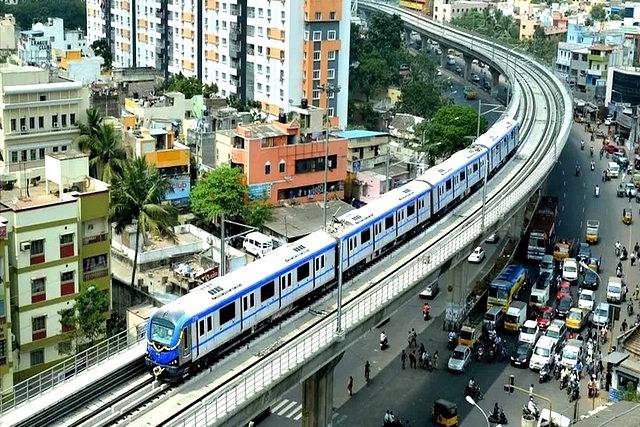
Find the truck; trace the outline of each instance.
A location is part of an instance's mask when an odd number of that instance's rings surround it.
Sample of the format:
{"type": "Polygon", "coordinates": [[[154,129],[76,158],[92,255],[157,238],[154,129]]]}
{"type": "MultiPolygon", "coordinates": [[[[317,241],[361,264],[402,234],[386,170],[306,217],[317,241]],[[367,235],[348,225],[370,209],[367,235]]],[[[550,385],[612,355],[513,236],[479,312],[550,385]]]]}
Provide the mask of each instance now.
{"type": "Polygon", "coordinates": [[[475,90],[472,85],[468,85],[464,87],[464,95],[465,99],[471,100],[475,100],[477,96],[477,94],[475,90]]]}
{"type": "Polygon", "coordinates": [[[529,239],[527,249],[527,256],[530,261],[541,261],[551,244],[551,239],[554,234],[559,203],[558,197],[544,196],[539,202],[536,213],[531,222],[530,226],[529,239]]]}
{"type": "Polygon", "coordinates": [[[556,239],[553,248],[553,252],[554,260],[561,262],[567,258],[569,258],[573,252],[576,241],[575,239],[562,238],[560,237],[556,239]]]}
{"type": "Polygon", "coordinates": [[[506,331],[513,332],[517,333],[527,319],[527,303],[520,301],[513,301],[509,307],[506,313],[504,324],[504,328],[506,331]]]}
{"type": "Polygon", "coordinates": [[[599,230],[600,222],[597,220],[587,220],[586,235],[586,239],[587,243],[597,243],[599,239],[599,230]]]}

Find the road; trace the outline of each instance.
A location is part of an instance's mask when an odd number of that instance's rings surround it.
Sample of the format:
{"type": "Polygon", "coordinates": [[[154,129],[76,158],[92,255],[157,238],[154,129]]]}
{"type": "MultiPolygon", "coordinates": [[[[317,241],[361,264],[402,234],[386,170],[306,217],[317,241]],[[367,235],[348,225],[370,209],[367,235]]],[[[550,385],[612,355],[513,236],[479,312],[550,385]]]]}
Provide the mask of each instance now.
{"type": "MultiPolygon", "coordinates": [[[[383,327],[390,339],[391,348],[381,353],[378,344],[379,330],[373,330],[347,351],[335,370],[334,385],[334,426],[365,427],[381,425],[384,412],[389,409],[414,425],[430,425],[430,407],[437,396],[458,403],[461,427],[478,427],[486,424],[481,413],[464,401],[463,390],[470,376],[474,376],[476,381],[485,392],[485,400],[479,403],[486,411],[490,411],[494,402],[499,402],[512,425],[518,425],[522,407],[528,396],[516,393],[508,396],[503,393],[503,385],[510,374],[516,375],[516,384],[524,388],[534,383],[535,392],[546,396],[554,402],[553,410],[573,419],[574,411],[580,414],[590,411],[596,402],[586,399],[586,378],[581,385],[582,396],[577,405],[569,402],[565,391],[560,391],[556,381],[538,384],[538,374],[527,369],[517,369],[503,363],[472,362],[465,375],[455,375],[443,369],[447,361],[446,332],[442,331],[442,315],[446,302],[445,296],[441,294],[432,302],[432,313],[439,318],[425,323],[421,317],[422,300],[417,297],[383,327]],[[422,370],[401,370],[399,356],[401,349],[405,348],[407,331],[412,327],[416,328],[419,343],[423,343],[430,353],[438,349],[440,356],[440,369],[430,374],[422,370]],[[371,382],[364,383],[363,366],[368,359],[372,367],[371,382]],[[346,384],[350,375],[354,377],[354,392],[352,397],[347,396],[346,384]]],[[[603,256],[601,275],[604,281],[613,274],[617,263],[613,251],[615,241],[619,240],[630,249],[640,238],[640,231],[637,226],[626,226],[621,223],[622,209],[629,206],[628,201],[616,197],[615,190],[621,179],[602,184],[600,178],[606,159],[600,160],[597,155],[600,145],[597,141],[595,160],[597,167],[595,173],[589,170],[589,142],[584,152],[579,149],[580,139],[589,140],[580,125],[575,125],[570,139],[546,184],[547,193],[558,196],[562,202],[556,235],[582,238],[587,218],[601,220],[600,243],[592,247],[593,254],[603,256]],[[593,190],[596,184],[602,185],[600,199],[593,198],[593,190]],[[573,176],[576,160],[581,165],[582,175],[578,177],[573,176]]],[[[272,406],[272,414],[260,426],[273,427],[300,426],[302,413],[300,386],[296,388],[272,406]]],[[[640,277],[638,267],[632,269],[626,261],[625,273],[632,292],[640,277]]],[[[606,283],[597,290],[597,298],[605,299],[606,283]]],[[[515,341],[515,337],[507,337],[511,347],[515,341]]],[[[480,267],[471,267],[471,275],[480,267]]],[[[446,278],[441,278],[440,283],[446,283],[446,278]]],[[[637,206],[633,201],[634,214],[637,206]]],[[[484,246],[491,251],[491,245],[484,246]]]]}

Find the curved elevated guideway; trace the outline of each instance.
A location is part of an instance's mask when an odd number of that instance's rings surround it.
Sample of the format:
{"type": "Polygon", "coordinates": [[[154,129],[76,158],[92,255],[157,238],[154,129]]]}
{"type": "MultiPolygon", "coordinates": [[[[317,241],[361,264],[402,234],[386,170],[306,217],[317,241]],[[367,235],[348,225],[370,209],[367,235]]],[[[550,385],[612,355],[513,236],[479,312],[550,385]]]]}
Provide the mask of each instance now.
{"type": "MultiPolygon", "coordinates": [[[[419,291],[425,279],[458,263],[469,247],[479,241],[485,233],[500,227],[518,212],[545,179],[552,168],[569,135],[572,118],[572,99],[568,90],[549,70],[520,53],[451,28],[445,27],[393,6],[360,1],[360,8],[399,14],[409,29],[432,38],[445,41],[446,45],[478,58],[507,77],[512,87],[512,100],[504,115],[520,122],[521,147],[510,163],[492,178],[486,189],[486,207],[484,216],[482,194],[476,194],[411,242],[413,252],[403,257],[391,255],[384,270],[371,280],[355,282],[342,303],[340,322],[335,304],[325,310],[321,318],[307,323],[278,344],[274,349],[244,359],[248,366],[208,375],[206,387],[188,391],[181,386],[161,398],[162,402],[141,420],[146,425],[241,425],[265,408],[298,383],[314,375],[325,366],[331,367],[346,348],[401,307],[419,291]]],[[[453,301],[448,314],[454,318],[462,316],[458,301],[453,301]]],[[[327,408],[315,408],[319,413],[327,408]]]]}

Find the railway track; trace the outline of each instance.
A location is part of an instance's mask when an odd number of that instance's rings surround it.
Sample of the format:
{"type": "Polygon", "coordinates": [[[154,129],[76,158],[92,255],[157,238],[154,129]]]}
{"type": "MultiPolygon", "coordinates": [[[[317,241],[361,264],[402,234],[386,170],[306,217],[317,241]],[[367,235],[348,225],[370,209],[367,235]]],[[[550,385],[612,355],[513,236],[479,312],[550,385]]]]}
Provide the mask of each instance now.
{"type": "MultiPolygon", "coordinates": [[[[537,65],[525,66],[520,65],[514,69],[513,86],[517,86],[521,92],[521,101],[514,116],[521,122],[521,140],[527,140],[537,132],[545,135],[537,145],[537,149],[524,158],[522,153],[516,154],[516,158],[510,162],[519,172],[506,183],[499,182],[502,190],[488,197],[487,202],[487,209],[499,201],[501,197],[519,186],[542,158],[554,147],[550,142],[557,134],[561,126],[565,106],[557,101],[562,99],[559,88],[550,88],[547,81],[536,72],[537,65]]],[[[113,388],[128,382],[134,386],[124,388],[119,392],[112,392],[98,404],[93,404],[93,412],[63,422],[59,425],[78,427],[89,426],[130,425],[165,403],[169,399],[177,398],[192,381],[175,386],[171,386],[154,382],[144,374],[132,377],[128,375],[123,376],[120,383],[113,381],[113,388]]],[[[183,402],[182,409],[168,416],[160,422],[156,421],[152,424],[145,420],[144,425],[177,425],[184,416],[193,411],[194,407],[214,396],[222,389],[251,368],[247,368],[203,393],[191,402],[183,402]]],[[[284,323],[296,321],[299,316],[305,314],[309,305],[321,304],[323,300],[300,307],[283,320],[284,323]]],[[[295,337],[285,342],[278,342],[259,355],[255,364],[295,339],[295,337]]],[[[323,312],[318,315],[320,319],[300,334],[312,329],[334,312],[323,312]]],[[[479,213],[477,209],[472,212],[466,212],[460,226],[470,221],[479,213]]],[[[282,327],[282,322],[251,338],[258,339],[268,335],[271,330],[282,327]]],[[[232,358],[236,350],[246,343],[242,342],[223,355],[232,358]]],[[[365,299],[369,290],[378,284],[374,283],[360,292],[360,297],[365,299]]],[[[50,417],[43,423],[31,423],[22,425],[52,425],[50,417]]],[[[498,186],[494,179],[488,184],[489,188],[498,186]]],[[[503,60],[506,54],[496,52],[503,60]]],[[[441,238],[432,243],[437,246],[441,238]]],[[[198,375],[195,379],[209,372],[198,375]]],[[[439,227],[439,223],[431,227],[439,227]]],[[[399,265],[398,270],[405,266],[399,265]]]]}

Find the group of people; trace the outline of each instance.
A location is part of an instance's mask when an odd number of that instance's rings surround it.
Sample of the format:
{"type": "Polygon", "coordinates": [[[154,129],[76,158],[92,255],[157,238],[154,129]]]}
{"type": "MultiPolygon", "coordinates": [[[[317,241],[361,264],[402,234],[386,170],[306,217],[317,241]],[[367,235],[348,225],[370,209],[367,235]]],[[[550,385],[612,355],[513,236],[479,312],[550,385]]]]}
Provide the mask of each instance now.
{"type": "Polygon", "coordinates": [[[410,421],[408,420],[403,424],[400,418],[393,414],[393,411],[387,410],[384,416],[383,422],[383,426],[386,427],[411,427],[410,421]]]}

